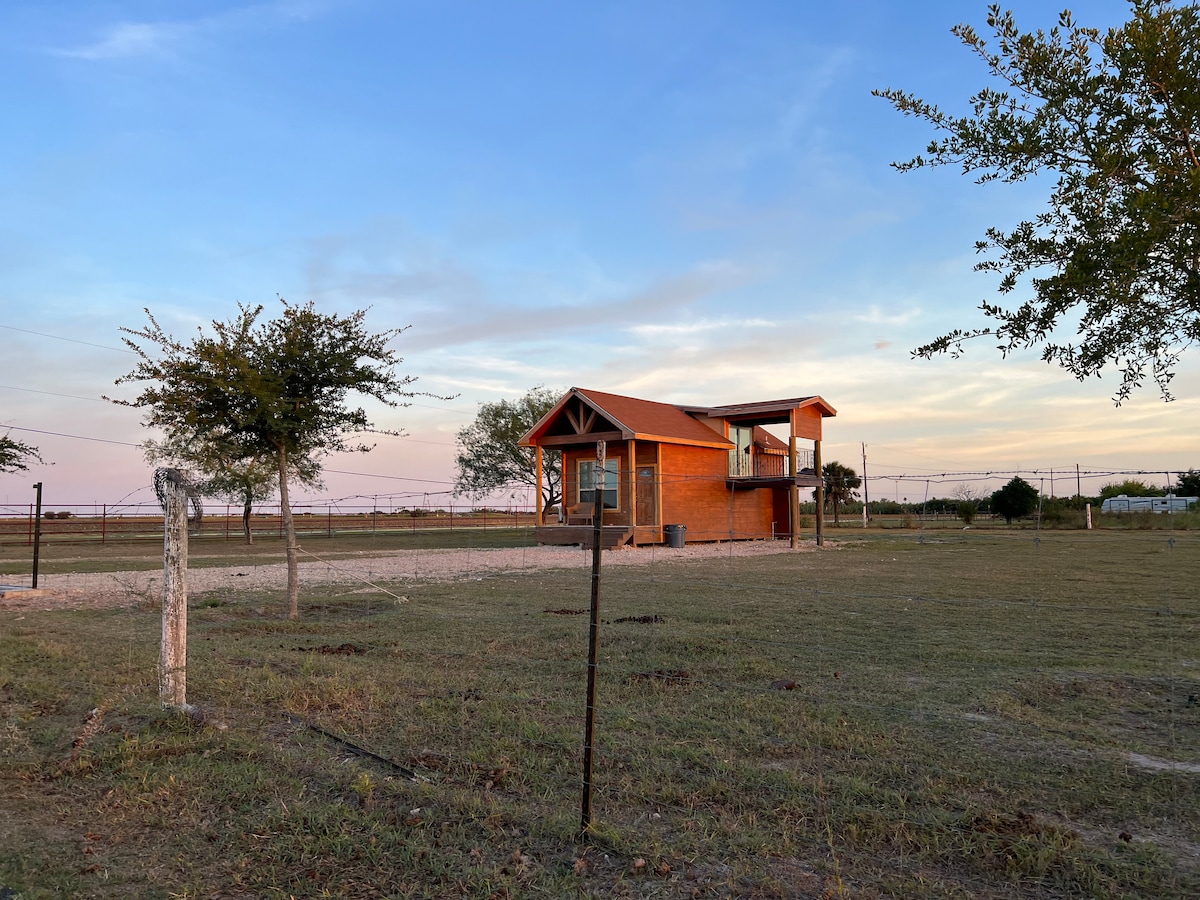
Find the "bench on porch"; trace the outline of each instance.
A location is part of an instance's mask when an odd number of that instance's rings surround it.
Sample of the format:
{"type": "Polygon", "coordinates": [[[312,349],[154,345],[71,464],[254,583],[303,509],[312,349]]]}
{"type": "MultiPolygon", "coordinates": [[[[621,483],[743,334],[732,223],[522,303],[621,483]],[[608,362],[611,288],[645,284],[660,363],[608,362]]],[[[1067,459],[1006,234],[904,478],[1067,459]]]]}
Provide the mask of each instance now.
{"type": "Polygon", "coordinates": [[[586,505],[580,503],[565,508],[565,515],[564,524],[570,526],[589,525],[593,525],[594,506],[590,504],[586,505]]]}

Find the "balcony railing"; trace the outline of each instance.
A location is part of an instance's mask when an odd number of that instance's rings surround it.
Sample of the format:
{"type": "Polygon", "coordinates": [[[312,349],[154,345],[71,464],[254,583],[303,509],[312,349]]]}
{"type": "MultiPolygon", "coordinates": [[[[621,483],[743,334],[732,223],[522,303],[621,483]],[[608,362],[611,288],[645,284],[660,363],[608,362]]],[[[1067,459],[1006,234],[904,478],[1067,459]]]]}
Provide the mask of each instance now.
{"type": "MultiPolygon", "coordinates": [[[[747,454],[743,452],[731,451],[729,457],[729,478],[791,478],[789,455],[785,454],[777,454],[759,453],[747,454]]],[[[812,474],[814,470],[814,454],[812,450],[797,449],[797,462],[800,474],[812,474]]]]}

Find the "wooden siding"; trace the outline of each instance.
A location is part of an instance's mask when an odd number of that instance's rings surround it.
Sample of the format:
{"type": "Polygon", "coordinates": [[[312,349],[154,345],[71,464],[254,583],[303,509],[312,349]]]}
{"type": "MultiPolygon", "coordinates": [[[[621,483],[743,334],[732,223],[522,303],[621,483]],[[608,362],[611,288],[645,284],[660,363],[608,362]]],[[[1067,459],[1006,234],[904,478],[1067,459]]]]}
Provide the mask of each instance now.
{"type": "Polygon", "coordinates": [[[795,421],[795,433],[798,438],[817,440],[822,440],[822,417],[820,411],[813,407],[806,407],[794,411],[795,421]]]}
{"type": "Polygon", "coordinates": [[[772,537],[772,521],[780,531],[786,530],[786,522],[780,523],[776,515],[772,488],[749,488],[730,490],[726,483],[728,453],[720,450],[665,444],[660,447],[661,455],[662,503],[661,518],[663,524],[681,524],[687,526],[687,541],[694,542],[740,539],[760,539],[772,537]]]}

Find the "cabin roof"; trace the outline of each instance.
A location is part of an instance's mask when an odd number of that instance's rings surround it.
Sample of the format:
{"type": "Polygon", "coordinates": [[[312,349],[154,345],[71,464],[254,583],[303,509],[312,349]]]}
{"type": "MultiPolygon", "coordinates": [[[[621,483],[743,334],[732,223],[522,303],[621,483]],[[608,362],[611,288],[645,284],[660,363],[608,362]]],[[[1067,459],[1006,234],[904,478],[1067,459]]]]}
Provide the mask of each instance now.
{"type": "Polygon", "coordinates": [[[836,416],[836,410],[817,394],[804,397],[706,407],[682,405],[678,407],[686,412],[711,416],[733,422],[751,419],[760,424],[769,424],[787,422],[793,410],[809,407],[817,408],[822,418],[836,416]]]}
{"type": "MultiPolygon", "coordinates": [[[[825,417],[836,415],[836,411],[819,396],[712,407],[690,406],[651,401],[589,389],[573,387],[518,441],[521,446],[535,446],[549,435],[561,432],[563,420],[573,416],[568,406],[575,397],[611,424],[612,429],[590,429],[578,434],[581,443],[589,440],[588,433],[603,430],[620,432],[622,439],[645,440],[729,449],[732,445],[721,432],[701,421],[698,417],[759,425],[788,422],[793,410],[813,406],[825,417]]],[[[755,440],[768,447],[787,447],[784,443],[760,428],[755,428],[755,440]]]]}

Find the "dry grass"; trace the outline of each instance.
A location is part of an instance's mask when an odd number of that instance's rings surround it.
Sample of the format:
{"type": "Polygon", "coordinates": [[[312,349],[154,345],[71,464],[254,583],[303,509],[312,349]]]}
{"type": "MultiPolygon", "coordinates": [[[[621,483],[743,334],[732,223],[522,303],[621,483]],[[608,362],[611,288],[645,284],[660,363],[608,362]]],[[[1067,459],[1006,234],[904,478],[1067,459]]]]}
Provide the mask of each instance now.
{"type": "Polygon", "coordinates": [[[828,552],[613,568],[604,571],[596,822],[586,841],[577,841],[587,616],[562,613],[587,606],[587,568],[405,586],[407,605],[333,586],[311,589],[298,624],[262,616],[274,600],[231,590],[193,598],[188,697],[206,712],[202,725],[155,709],[158,616],[146,609],[0,614],[0,881],[26,897],[566,897],[1179,897],[1200,893],[1197,774],[1169,764],[1200,762],[1199,547],[1194,537],[1145,534],[947,534],[876,539],[828,552]]]}

